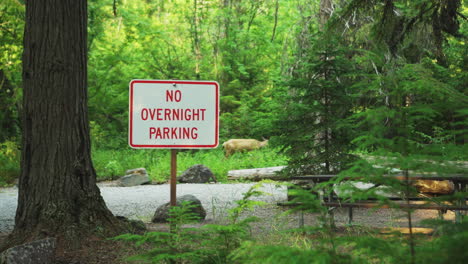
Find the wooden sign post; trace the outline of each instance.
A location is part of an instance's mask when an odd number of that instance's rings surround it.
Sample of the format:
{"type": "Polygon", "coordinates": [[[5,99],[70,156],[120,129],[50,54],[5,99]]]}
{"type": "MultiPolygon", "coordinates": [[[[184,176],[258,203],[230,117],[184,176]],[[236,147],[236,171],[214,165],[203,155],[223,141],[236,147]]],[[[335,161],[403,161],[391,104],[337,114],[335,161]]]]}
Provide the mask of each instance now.
{"type": "Polygon", "coordinates": [[[177,174],[177,151],[176,149],[172,149],[171,152],[171,169],[170,188],[170,205],[172,206],[176,206],[176,190],[177,178],[176,180],[177,174]]]}

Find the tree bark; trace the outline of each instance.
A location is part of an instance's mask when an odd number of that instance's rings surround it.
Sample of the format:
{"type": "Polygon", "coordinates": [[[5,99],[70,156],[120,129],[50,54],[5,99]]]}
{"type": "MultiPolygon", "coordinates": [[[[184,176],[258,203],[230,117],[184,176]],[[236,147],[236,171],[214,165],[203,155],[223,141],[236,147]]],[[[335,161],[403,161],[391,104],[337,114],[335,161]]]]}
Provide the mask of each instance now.
{"type": "Polygon", "coordinates": [[[278,21],[278,16],[279,4],[278,0],[276,0],[275,5],[274,23],[272,34],[271,41],[272,42],[273,42],[275,38],[277,25],[278,21]]]}
{"type": "Polygon", "coordinates": [[[320,30],[324,30],[325,28],[325,26],[332,14],[333,10],[333,0],[320,0],[319,17],[319,26],[320,30]]]}
{"type": "Polygon", "coordinates": [[[20,242],[46,236],[55,236],[69,242],[77,242],[79,238],[99,230],[106,230],[111,234],[124,230],[124,226],[107,208],[96,184],[96,174],[91,161],[87,103],[87,0],[28,0],[26,4],[26,19],[24,39],[23,68],[23,104],[22,123],[23,127],[21,173],[19,180],[19,195],[13,237],[20,242]]]}
{"type": "Polygon", "coordinates": [[[193,49],[195,57],[195,71],[196,79],[200,81],[200,63],[202,55],[201,54],[201,48],[199,30],[199,26],[201,19],[199,15],[198,14],[198,0],[194,0],[193,3],[193,18],[192,22],[193,38],[193,49]]]}

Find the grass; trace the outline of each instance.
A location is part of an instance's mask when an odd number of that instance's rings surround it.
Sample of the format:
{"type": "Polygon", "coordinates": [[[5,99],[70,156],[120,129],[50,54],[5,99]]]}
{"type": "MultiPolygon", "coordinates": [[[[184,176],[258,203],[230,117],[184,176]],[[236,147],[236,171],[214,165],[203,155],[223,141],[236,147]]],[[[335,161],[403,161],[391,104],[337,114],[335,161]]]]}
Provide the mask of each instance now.
{"type": "MultiPolygon", "coordinates": [[[[182,150],[178,152],[177,159],[177,175],[194,165],[199,164],[207,166],[214,174],[218,181],[224,182],[227,181],[227,172],[230,170],[268,167],[286,165],[287,161],[283,155],[278,154],[277,150],[272,148],[265,148],[251,152],[237,153],[226,159],[221,148],[209,150],[182,150]]],[[[168,180],[170,175],[170,150],[137,150],[133,149],[117,150],[111,150],[97,149],[92,152],[93,162],[98,175],[98,180],[115,179],[124,175],[126,170],[136,168],[145,167],[153,182],[164,182],[168,180]]]]}
{"type": "Polygon", "coordinates": [[[15,180],[19,177],[20,171],[20,153],[16,145],[16,142],[12,141],[7,141],[0,144],[0,187],[4,187],[9,186],[14,184],[15,180]]]}
{"type": "MultiPolygon", "coordinates": [[[[170,150],[162,149],[158,150],[150,149],[117,149],[95,148],[92,152],[93,164],[98,176],[98,180],[113,180],[125,175],[126,170],[145,167],[153,182],[165,182],[169,179],[170,173],[170,150]]],[[[202,164],[208,167],[219,181],[223,182],[227,181],[227,172],[230,170],[267,167],[286,165],[287,161],[285,156],[278,154],[277,150],[273,148],[264,148],[250,152],[236,153],[229,158],[225,158],[222,148],[220,147],[216,149],[204,150],[180,150],[178,153],[177,165],[178,175],[192,166],[198,164],[202,164]]],[[[12,185],[19,175],[20,169],[19,161],[20,157],[17,146],[12,142],[0,143],[0,187],[12,185]]]]}

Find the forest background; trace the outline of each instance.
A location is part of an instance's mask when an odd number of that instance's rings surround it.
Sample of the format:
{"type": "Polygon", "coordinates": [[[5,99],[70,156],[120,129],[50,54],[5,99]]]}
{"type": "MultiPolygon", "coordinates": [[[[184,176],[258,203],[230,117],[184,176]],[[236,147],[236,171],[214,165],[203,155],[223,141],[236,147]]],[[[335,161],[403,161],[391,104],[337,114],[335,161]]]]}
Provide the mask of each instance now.
{"type": "MultiPolygon", "coordinates": [[[[211,168],[219,180],[225,181],[227,169],[288,165],[288,174],[339,174],[338,180],[313,187],[321,191],[349,176],[357,176],[361,180],[390,187],[406,201],[417,192],[409,186],[409,176],[418,173],[444,175],[455,173],[466,176],[468,114],[467,83],[467,3],[460,0],[348,0],[174,0],[170,1],[126,0],[88,1],[88,89],[93,161],[100,179],[114,178],[130,168],[146,167],[154,181],[165,181],[169,174],[169,152],[164,150],[132,150],[127,146],[128,82],[133,79],[215,80],[221,84],[220,142],[233,138],[270,138],[270,147],[258,151],[239,154],[225,160],[221,149],[181,152],[179,171],[200,162],[211,168]],[[395,171],[404,173],[406,179],[404,183],[381,176],[395,171]]],[[[328,210],[312,192],[296,190],[294,201],[300,202],[299,210],[322,213],[321,225],[308,227],[286,238],[286,247],[280,239],[253,240],[250,236],[249,219],[240,219],[240,212],[256,205],[250,198],[261,193],[252,188],[231,212],[231,225],[210,225],[205,236],[208,247],[192,248],[187,252],[159,247],[177,241],[181,244],[192,241],[194,233],[157,234],[144,236],[124,235],[123,239],[144,243],[154,240],[161,251],[150,252],[142,257],[168,261],[190,259],[194,263],[206,263],[205,258],[219,259],[209,263],[226,263],[226,258],[238,263],[280,263],[281,258],[288,264],[293,257],[297,263],[309,263],[311,259],[321,263],[424,263],[464,263],[468,257],[465,249],[468,239],[467,222],[436,224],[438,235],[434,239],[418,238],[401,236],[354,236],[344,238],[337,234],[328,210]]],[[[22,55],[24,23],[24,0],[2,0],[0,7],[0,185],[13,184],[20,171],[20,157],[22,98],[22,55]]],[[[392,203],[373,190],[358,192],[354,190],[345,201],[374,198],[383,204],[392,203]]],[[[440,203],[459,201],[466,203],[466,192],[458,192],[451,196],[441,197],[440,203]]],[[[186,217],[182,209],[173,219],[186,217]]],[[[410,228],[412,211],[406,210],[410,228]]]]}
{"type": "MultiPolygon", "coordinates": [[[[165,181],[169,174],[169,153],[163,150],[131,150],[127,144],[128,108],[128,82],[133,79],[214,80],[220,82],[221,92],[220,142],[233,138],[270,138],[270,145],[268,149],[224,159],[221,148],[209,151],[193,151],[181,153],[179,171],[200,163],[210,166],[220,180],[225,180],[228,169],[235,169],[287,165],[303,173],[338,172],[345,168],[357,153],[369,153],[386,144],[384,140],[395,140],[400,136],[401,114],[408,108],[411,117],[404,127],[410,130],[404,138],[417,147],[430,146],[449,160],[466,160],[467,71],[466,18],[468,10],[465,1],[350,1],[280,0],[193,0],[152,1],[100,0],[88,2],[89,109],[94,164],[99,178],[106,179],[125,174],[124,170],[136,167],[146,167],[154,181],[165,181]],[[325,168],[316,165],[325,164],[325,168]]],[[[19,0],[3,0],[0,7],[0,185],[12,184],[19,174],[21,129],[20,120],[22,96],[21,71],[22,41],[24,26],[24,2],[19,0]]]]}

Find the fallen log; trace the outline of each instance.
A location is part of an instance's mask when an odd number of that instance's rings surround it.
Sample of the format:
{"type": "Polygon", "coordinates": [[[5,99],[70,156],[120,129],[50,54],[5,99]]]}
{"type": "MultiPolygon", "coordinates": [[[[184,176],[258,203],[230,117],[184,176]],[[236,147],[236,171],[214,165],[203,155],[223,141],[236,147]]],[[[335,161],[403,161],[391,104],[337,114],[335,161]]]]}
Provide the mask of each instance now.
{"type": "Polygon", "coordinates": [[[258,168],[250,169],[234,170],[228,171],[228,180],[254,180],[254,181],[267,179],[278,180],[282,180],[287,179],[285,176],[277,174],[287,166],[278,166],[276,167],[258,168]]]}

